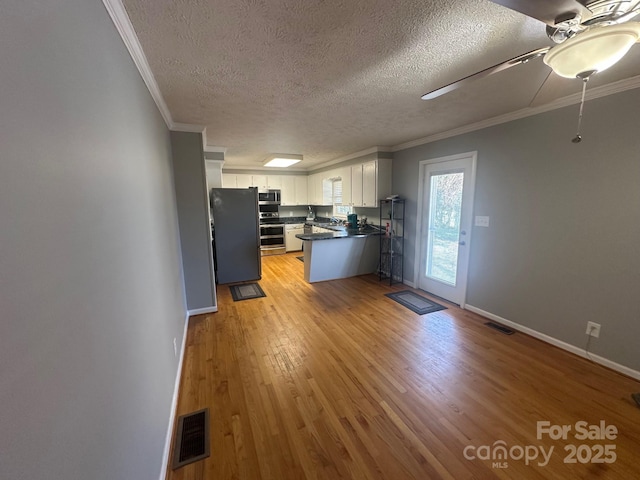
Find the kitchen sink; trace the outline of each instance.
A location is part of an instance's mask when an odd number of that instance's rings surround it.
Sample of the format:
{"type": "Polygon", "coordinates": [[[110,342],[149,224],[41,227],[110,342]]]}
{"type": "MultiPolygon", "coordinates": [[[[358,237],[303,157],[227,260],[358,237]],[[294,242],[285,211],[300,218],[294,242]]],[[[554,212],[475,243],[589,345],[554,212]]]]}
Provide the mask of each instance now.
{"type": "Polygon", "coordinates": [[[346,230],[346,226],[333,223],[319,223],[321,224],[316,224],[317,226],[323,228],[327,228],[336,231],[342,231],[346,230]]]}

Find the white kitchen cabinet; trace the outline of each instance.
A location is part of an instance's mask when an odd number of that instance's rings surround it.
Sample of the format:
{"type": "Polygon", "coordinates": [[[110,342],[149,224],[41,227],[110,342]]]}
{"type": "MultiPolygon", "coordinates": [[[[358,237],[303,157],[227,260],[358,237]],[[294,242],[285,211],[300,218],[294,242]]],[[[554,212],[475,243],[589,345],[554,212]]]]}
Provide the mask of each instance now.
{"type": "Polygon", "coordinates": [[[307,194],[308,188],[308,177],[305,175],[282,175],[280,187],[281,193],[281,205],[285,206],[308,205],[309,203],[307,194]]]}
{"type": "Polygon", "coordinates": [[[267,175],[253,175],[252,178],[252,186],[254,186],[258,188],[258,190],[267,190],[268,188],[268,179],[267,175]]]}
{"type": "Polygon", "coordinates": [[[285,225],[285,243],[287,252],[294,251],[298,251],[302,250],[303,241],[295,236],[298,234],[304,234],[304,224],[296,224],[292,225],[285,225]]]}
{"type": "Polygon", "coordinates": [[[362,207],[377,207],[378,203],[377,168],[377,160],[363,164],[362,169],[362,207]]]}
{"type": "Polygon", "coordinates": [[[384,198],[391,194],[391,159],[379,159],[351,166],[351,205],[358,207],[377,208],[379,199],[384,198]]]}
{"type": "Polygon", "coordinates": [[[252,175],[251,182],[249,186],[253,186],[258,188],[258,190],[281,189],[281,176],[277,175],[252,175]]]}
{"type": "MultiPolygon", "coordinates": [[[[282,176],[280,184],[281,196],[281,206],[288,206],[297,205],[296,200],[296,189],[295,178],[297,177],[291,176],[282,176]]],[[[305,187],[306,185],[306,177],[305,179],[305,187]]]]}
{"type": "Polygon", "coordinates": [[[237,188],[248,188],[254,186],[252,182],[252,176],[248,174],[237,174],[236,177],[236,182],[237,188]]]}
{"type": "Polygon", "coordinates": [[[363,200],[363,164],[351,165],[351,202],[350,202],[352,206],[362,206],[363,200]]]}
{"type": "Polygon", "coordinates": [[[292,176],[276,175],[262,175],[240,174],[227,174],[223,173],[222,178],[223,188],[243,188],[256,187],[260,190],[277,189],[282,189],[282,179],[292,176]]]}
{"type": "Polygon", "coordinates": [[[320,178],[320,174],[313,174],[308,177],[308,201],[310,205],[321,205],[322,187],[320,178]]]}
{"type": "Polygon", "coordinates": [[[267,178],[267,189],[282,189],[282,179],[286,177],[282,175],[268,175],[267,178]]]}
{"type": "Polygon", "coordinates": [[[323,203],[322,199],[323,197],[322,174],[312,174],[314,187],[313,190],[314,193],[313,202],[314,205],[322,205],[323,203]]]}
{"type": "Polygon", "coordinates": [[[301,176],[294,176],[295,190],[295,205],[306,205],[309,203],[308,194],[308,184],[307,175],[301,176]]]}
{"type": "Polygon", "coordinates": [[[309,183],[309,203],[313,205],[324,206],[328,206],[332,205],[331,188],[329,177],[329,172],[324,172],[316,174],[310,176],[311,181],[309,183]],[[311,196],[312,192],[314,196],[311,196]]]}
{"type": "Polygon", "coordinates": [[[309,175],[308,177],[307,175],[307,196],[308,194],[307,200],[309,205],[314,205],[315,195],[315,185],[313,175],[309,175]]]}
{"type": "Polygon", "coordinates": [[[222,177],[222,188],[237,188],[237,179],[235,174],[224,174],[223,172],[222,177]]]}

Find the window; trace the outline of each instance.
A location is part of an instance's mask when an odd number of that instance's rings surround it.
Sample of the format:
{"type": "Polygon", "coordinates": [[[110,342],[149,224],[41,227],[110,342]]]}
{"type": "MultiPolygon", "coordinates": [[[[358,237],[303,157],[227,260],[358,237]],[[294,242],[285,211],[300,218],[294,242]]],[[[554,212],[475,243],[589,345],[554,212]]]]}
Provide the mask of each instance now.
{"type": "Polygon", "coordinates": [[[342,205],[342,178],[338,178],[331,181],[332,189],[332,195],[331,195],[333,207],[333,217],[341,217],[346,219],[346,216],[352,212],[352,207],[348,205],[342,205]]]}

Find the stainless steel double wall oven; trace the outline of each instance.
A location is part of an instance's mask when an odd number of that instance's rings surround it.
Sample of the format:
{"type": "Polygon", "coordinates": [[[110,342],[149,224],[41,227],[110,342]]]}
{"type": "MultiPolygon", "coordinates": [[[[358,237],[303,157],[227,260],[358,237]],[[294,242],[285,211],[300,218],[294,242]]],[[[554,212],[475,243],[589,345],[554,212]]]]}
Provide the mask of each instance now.
{"type": "Polygon", "coordinates": [[[260,226],[260,245],[261,255],[266,255],[283,254],[286,252],[285,243],[285,230],[284,225],[279,218],[279,208],[281,201],[281,194],[280,190],[262,190],[258,192],[258,203],[260,226]]]}

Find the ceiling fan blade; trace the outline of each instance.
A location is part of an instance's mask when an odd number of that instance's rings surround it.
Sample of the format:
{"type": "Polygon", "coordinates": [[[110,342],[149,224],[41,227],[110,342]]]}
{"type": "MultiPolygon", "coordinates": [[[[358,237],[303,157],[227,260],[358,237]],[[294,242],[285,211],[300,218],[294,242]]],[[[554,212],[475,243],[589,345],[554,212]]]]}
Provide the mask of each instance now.
{"type": "Polygon", "coordinates": [[[483,70],[468,76],[464,78],[424,94],[421,98],[424,100],[428,100],[433,99],[454,90],[459,88],[464,85],[523,63],[525,63],[532,59],[543,56],[545,54],[549,51],[550,47],[545,47],[540,49],[534,50],[483,70]]]}
{"type": "Polygon", "coordinates": [[[529,107],[536,107],[550,102],[557,97],[553,93],[558,91],[556,87],[558,83],[569,79],[555,75],[551,69],[549,69],[549,73],[545,79],[529,104],[529,107]]]}
{"type": "Polygon", "coordinates": [[[615,20],[615,23],[624,23],[631,20],[635,17],[640,14],[640,7],[636,7],[636,8],[623,15],[619,17],[615,20]]]}
{"type": "Polygon", "coordinates": [[[563,20],[562,16],[571,12],[579,14],[583,20],[589,18],[591,14],[589,9],[585,7],[587,0],[489,0],[495,3],[501,5],[510,9],[539,20],[550,26],[554,26],[557,22],[559,17],[563,20]]]}

